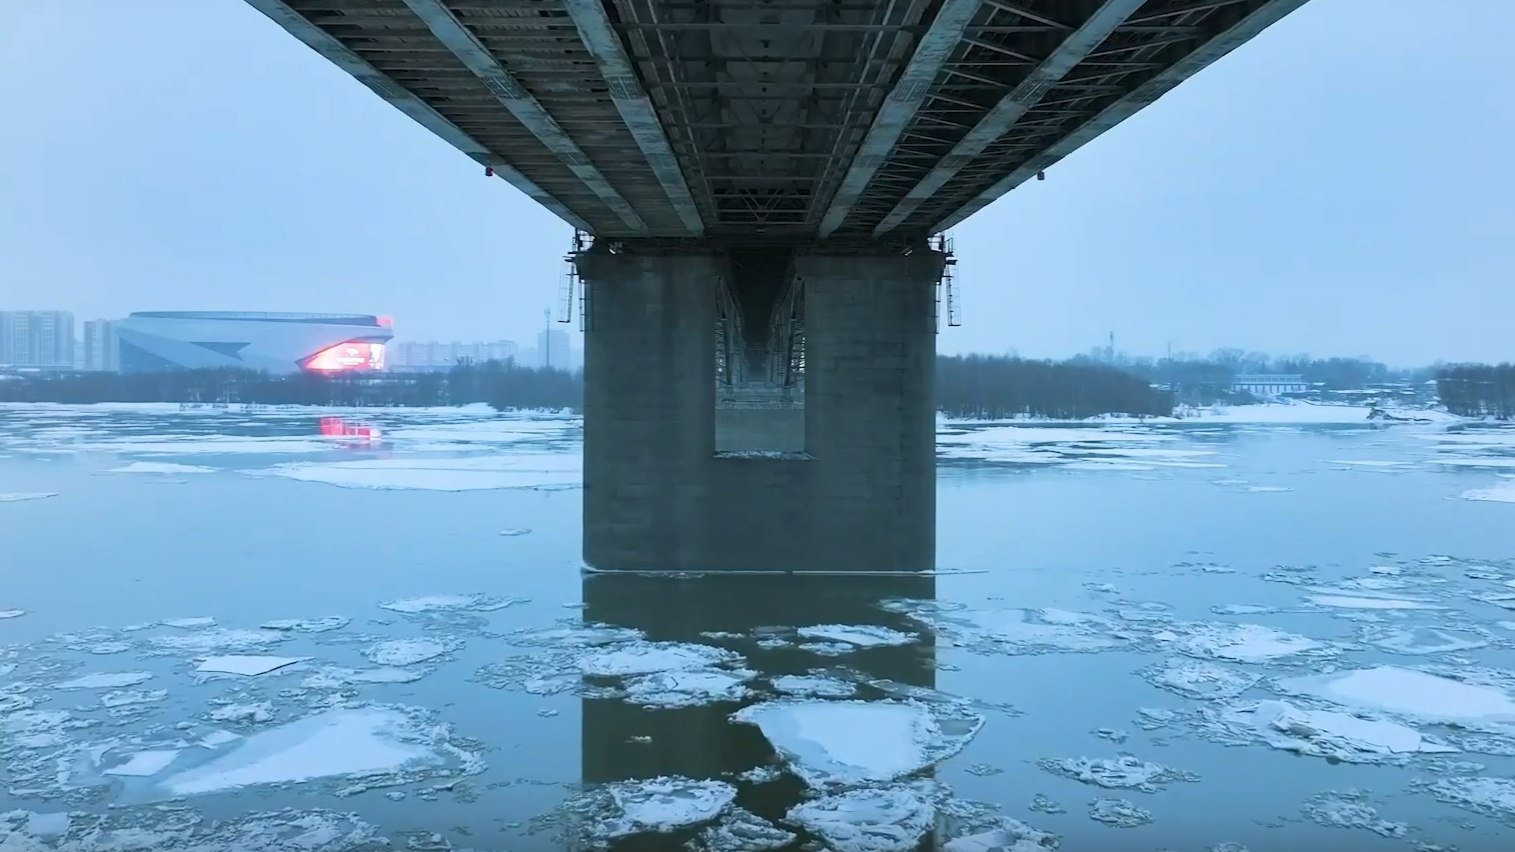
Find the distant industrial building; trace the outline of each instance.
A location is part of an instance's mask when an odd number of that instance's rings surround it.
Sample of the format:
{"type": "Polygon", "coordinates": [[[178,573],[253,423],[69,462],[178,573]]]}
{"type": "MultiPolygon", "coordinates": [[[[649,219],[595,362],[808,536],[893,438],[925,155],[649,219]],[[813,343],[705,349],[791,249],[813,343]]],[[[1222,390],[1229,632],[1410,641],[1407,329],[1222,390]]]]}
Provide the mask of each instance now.
{"type": "Polygon", "coordinates": [[[512,361],[516,358],[517,348],[515,341],[502,340],[491,342],[428,342],[398,341],[390,343],[387,350],[389,369],[396,371],[423,371],[446,370],[461,362],[512,361]]]}
{"type": "Polygon", "coordinates": [[[326,373],[377,370],[385,368],[385,344],[394,337],[387,321],[372,315],[338,314],[187,311],[183,312],[136,312],[115,324],[122,372],[152,372],[183,369],[224,368],[251,369],[273,373],[318,372],[326,373]]]}
{"type": "Polygon", "coordinates": [[[78,366],[87,371],[101,371],[114,372],[120,370],[119,347],[116,330],[117,321],[109,320],[93,320],[83,323],[82,354],[78,366]]]}
{"type": "Polygon", "coordinates": [[[0,365],[69,369],[75,365],[75,322],[73,314],[67,311],[0,311],[0,365]]]}
{"type": "Polygon", "coordinates": [[[1305,393],[1312,388],[1300,374],[1238,374],[1233,380],[1229,390],[1236,393],[1247,393],[1257,397],[1274,397],[1286,394],[1305,393]]]}

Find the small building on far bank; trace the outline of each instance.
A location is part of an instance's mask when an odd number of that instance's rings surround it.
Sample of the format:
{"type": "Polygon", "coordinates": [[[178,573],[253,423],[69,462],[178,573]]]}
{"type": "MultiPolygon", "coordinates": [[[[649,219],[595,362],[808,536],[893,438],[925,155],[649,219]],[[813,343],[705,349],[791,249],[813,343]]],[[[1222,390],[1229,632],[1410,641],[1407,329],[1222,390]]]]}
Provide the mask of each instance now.
{"type": "Polygon", "coordinates": [[[1311,390],[1311,385],[1305,381],[1302,375],[1294,374],[1239,374],[1234,377],[1229,390],[1234,393],[1246,393],[1259,398],[1277,397],[1282,395],[1304,393],[1311,390]]]}

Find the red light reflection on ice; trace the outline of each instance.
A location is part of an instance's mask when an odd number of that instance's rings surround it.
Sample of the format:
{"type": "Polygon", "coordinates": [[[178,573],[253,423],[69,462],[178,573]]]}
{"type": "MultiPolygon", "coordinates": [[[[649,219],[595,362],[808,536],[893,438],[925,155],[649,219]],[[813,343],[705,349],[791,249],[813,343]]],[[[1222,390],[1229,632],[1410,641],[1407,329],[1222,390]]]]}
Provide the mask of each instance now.
{"type": "Polygon", "coordinates": [[[319,418],[319,434],[325,437],[350,438],[363,442],[371,442],[379,439],[381,435],[380,429],[376,426],[365,424],[351,423],[340,417],[332,416],[319,418]]]}

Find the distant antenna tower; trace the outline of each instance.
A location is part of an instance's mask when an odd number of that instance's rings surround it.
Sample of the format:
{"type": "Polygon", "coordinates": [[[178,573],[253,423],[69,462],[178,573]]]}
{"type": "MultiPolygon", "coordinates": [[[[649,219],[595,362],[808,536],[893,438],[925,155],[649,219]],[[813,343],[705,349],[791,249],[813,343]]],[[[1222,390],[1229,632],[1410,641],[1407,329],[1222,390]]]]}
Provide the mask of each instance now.
{"type": "Polygon", "coordinates": [[[543,315],[544,315],[543,350],[543,357],[544,367],[549,368],[552,366],[551,357],[551,336],[552,308],[544,308],[543,315]]]}
{"type": "Polygon", "coordinates": [[[1107,356],[1106,360],[1112,364],[1115,360],[1115,334],[1112,329],[1109,333],[1108,339],[1107,356]]]}

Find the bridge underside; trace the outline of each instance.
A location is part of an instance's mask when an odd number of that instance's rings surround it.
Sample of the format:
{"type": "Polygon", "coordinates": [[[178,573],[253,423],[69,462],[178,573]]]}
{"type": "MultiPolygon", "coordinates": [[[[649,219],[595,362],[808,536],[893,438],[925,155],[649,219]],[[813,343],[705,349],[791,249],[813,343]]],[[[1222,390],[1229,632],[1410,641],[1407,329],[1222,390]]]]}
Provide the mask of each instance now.
{"type": "Polygon", "coordinates": [[[759,569],[918,570],[934,561],[934,309],[945,244],[926,242],[1136,112],[1291,11],[1306,0],[246,0],[386,100],[595,240],[576,260],[587,292],[585,439],[585,557],[597,568],[647,570],[759,569]]]}

